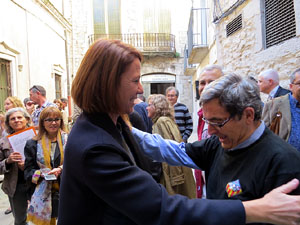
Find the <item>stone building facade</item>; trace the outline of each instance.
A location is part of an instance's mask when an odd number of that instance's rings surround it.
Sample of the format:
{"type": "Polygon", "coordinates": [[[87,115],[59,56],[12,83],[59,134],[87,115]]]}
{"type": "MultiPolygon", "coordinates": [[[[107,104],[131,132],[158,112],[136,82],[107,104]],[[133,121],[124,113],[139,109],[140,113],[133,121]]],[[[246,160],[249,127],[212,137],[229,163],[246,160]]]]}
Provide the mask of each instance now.
{"type": "Polygon", "coordinates": [[[58,96],[65,97],[68,95],[67,84],[69,81],[69,73],[71,65],[68,60],[73,57],[70,48],[72,42],[71,38],[72,26],[70,22],[66,17],[70,17],[69,11],[71,7],[66,0],[55,1],[56,6],[49,1],[43,0],[25,0],[2,0],[0,3],[0,50],[1,70],[1,107],[7,95],[17,96],[22,100],[29,95],[29,88],[36,84],[44,86],[47,92],[47,97],[50,101],[54,99],[58,96]]]}
{"type": "MultiPolygon", "coordinates": [[[[280,83],[283,87],[288,88],[289,81],[288,76],[293,71],[300,66],[300,2],[296,0],[290,0],[282,2],[286,4],[286,9],[291,10],[288,14],[292,16],[292,24],[295,28],[295,33],[292,37],[270,46],[266,46],[266,18],[265,0],[220,0],[218,1],[207,1],[207,8],[209,8],[207,30],[207,45],[199,51],[204,53],[202,58],[196,63],[196,68],[192,74],[193,86],[202,69],[209,64],[217,64],[223,66],[226,72],[234,72],[243,76],[252,76],[257,77],[261,71],[272,68],[278,70],[280,77],[280,83]],[[230,28],[232,33],[228,35],[230,28]],[[230,27],[231,23],[234,26],[230,27]]],[[[279,15],[273,14],[281,19],[277,21],[272,22],[274,29],[284,29],[285,24],[280,21],[286,19],[286,14],[279,15]]],[[[199,108],[198,101],[194,101],[194,122],[198,119],[196,113],[199,108]]],[[[269,1],[270,7],[275,7],[275,2],[269,1]]],[[[265,100],[266,96],[262,94],[262,99],[265,100]]],[[[280,13],[280,5],[276,9],[280,13]]],[[[193,91],[195,96],[195,85],[193,91]]]]}

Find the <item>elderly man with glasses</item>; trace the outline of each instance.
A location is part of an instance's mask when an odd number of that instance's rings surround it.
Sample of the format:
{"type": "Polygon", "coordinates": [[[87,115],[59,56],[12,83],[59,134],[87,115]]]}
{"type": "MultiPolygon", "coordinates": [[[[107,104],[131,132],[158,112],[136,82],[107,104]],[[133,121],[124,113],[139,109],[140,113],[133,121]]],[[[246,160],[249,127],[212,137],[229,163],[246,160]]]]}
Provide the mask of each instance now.
{"type": "MultiPolygon", "coordinates": [[[[222,77],[208,85],[203,91],[200,99],[200,103],[203,110],[203,119],[208,125],[208,132],[212,137],[203,140],[185,144],[163,139],[158,135],[153,135],[141,132],[133,128],[134,135],[145,153],[149,156],[158,161],[164,161],[172,165],[183,165],[198,169],[204,170],[206,179],[208,199],[238,199],[243,201],[261,198],[270,191],[294,178],[300,179],[300,153],[290,145],[274,134],[267,128],[261,118],[262,107],[260,98],[258,85],[254,81],[246,79],[234,74],[229,74],[222,77]]],[[[293,193],[300,194],[299,186],[293,193]]]]}
{"type": "Polygon", "coordinates": [[[38,85],[34,85],[29,89],[30,95],[30,99],[34,104],[38,105],[35,110],[32,114],[32,121],[36,129],[38,129],[38,127],[39,117],[41,112],[44,108],[52,106],[53,107],[57,107],[57,105],[53,103],[47,101],[46,96],[46,91],[43,86],[38,85]]]}
{"type": "Polygon", "coordinates": [[[290,89],[292,93],[282,96],[266,103],[264,107],[262,117],[264,121],[267,126],[272,126],[274,127],[273,131],[283,139],[293,146],[300,152],[300,135],[299,137],[300,131],[300,68],[297,68],[290,76],[290,89]]]}

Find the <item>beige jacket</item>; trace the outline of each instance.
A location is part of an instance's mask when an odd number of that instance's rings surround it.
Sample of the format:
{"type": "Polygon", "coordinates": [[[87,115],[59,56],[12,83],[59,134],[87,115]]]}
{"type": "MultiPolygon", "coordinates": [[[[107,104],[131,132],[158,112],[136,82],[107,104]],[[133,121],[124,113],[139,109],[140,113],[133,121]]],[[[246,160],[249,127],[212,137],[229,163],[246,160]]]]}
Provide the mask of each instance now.
{"type": "MultiPolygon", "coordinates": [[[[190,198],[196,198],[196,187],[194,178],[191,169],[183,166],[170,166],[166,163],[162,163],[162,170],[163,170],[161,179],[160,183],[165,186],[169,194],[173,195],[174,194],[179,194],[184,195],[190,198]]],[[[171,118],[163,116],[154,121],[153,127],[153,133],[160,134],[163,138],[168,139],[174,140],[178,142],[182,142],[182,137],[177,125],[171,118]]]]}
{"type": "Polygon", "coordinates": [[[282,117],[280,121],[279,136],[286,141],[288,141],[290,135],[291,129],[291,114],[290,107],[289,94],[273,99],[272,100],[267,102],[264,106],[262,115],[262,119],[265,123],[267,127],[269,127],[273,119],[278,111],[282,112],[282,117]]]}

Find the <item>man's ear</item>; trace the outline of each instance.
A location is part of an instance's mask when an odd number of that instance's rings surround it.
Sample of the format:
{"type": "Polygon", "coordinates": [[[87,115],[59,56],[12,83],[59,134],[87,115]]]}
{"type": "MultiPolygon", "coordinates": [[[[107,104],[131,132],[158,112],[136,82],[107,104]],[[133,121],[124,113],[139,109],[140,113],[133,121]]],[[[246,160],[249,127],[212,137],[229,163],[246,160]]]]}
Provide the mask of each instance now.
{"type": "Polygon", "coordinates": [[[254,120],[255,115],[255,111],[254,108],[250,107],[246,107],[244,110],[243,115],[244,113],[247,123],[251,124],[254,120]]]}

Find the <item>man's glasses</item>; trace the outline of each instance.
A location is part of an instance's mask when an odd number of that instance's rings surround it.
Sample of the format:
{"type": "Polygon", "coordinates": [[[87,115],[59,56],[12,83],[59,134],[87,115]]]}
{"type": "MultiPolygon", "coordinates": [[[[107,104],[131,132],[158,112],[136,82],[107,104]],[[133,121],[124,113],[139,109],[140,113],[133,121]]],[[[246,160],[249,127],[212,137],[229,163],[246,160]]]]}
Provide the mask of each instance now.
{"type": "Polygon", "coordinates": [[[229,122],[232,117],[227,118],[227,119],[222,122],[218,123],[216,122],[212,122],[203,117],[202,120],[206,123],[215,127],[221,128],[228,122],[229,122]]]}
{"type": "Polygon", "coordinates": [[[300,82],[296,82],[298,83],[291,83],[298,86],[300,86],[300,82]]]}
{"type": "Polygon", "coordinates": [[[56,123],[62,119],[60,118],[47,118],[49,119],[45,119],[44,122],[52,123],[54,121],[56,123]]]}

